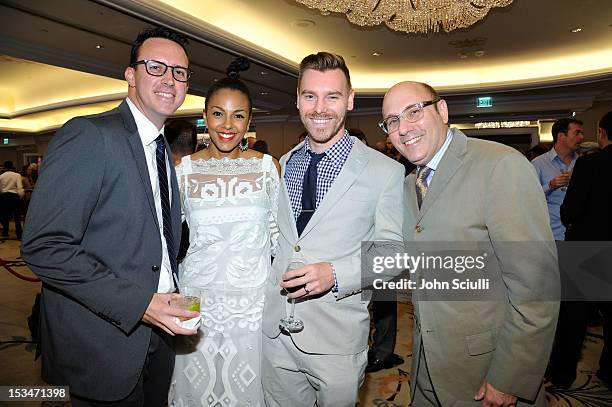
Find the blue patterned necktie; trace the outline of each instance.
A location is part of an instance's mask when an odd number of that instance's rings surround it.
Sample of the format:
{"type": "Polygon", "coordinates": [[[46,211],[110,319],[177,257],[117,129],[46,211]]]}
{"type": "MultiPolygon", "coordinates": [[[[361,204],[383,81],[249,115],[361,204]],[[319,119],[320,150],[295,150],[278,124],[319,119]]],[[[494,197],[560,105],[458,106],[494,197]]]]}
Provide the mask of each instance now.
{"type": "Polygon", "coordinates": [[[156,139],[156,160],[161,202],[163,225],[163,232],[166,242],[167,249],[172,271],[173,278],[178,291],[178,276],[177,255],[172,230],[168,182],[166,167],[166,153],[164,139],[161,133],[156,139]]]}
{"type": "Polygon", "coordinates": [[[325,153],[318,154],[308,151],[311,156],[310,162],[303,179],[302,201],[302,209],[296,221],[296,225],[299,237],[302,233],[312,216],[316,208],[317,173],[317,165],[325,155],[325,153]]]}

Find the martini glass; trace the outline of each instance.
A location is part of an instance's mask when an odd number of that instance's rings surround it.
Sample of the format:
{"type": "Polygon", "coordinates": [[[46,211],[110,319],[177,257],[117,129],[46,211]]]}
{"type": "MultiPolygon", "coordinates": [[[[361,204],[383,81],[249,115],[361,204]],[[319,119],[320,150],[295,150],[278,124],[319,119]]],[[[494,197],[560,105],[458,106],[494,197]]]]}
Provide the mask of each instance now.
{"type": "MultiPolygon", "coordinates": [[[[294,317],[295,302],[295,298],[291,298],[291,311],[288,317],[281,318],[279,325],[279,327],[282,331],[290,333],[296,333],[302,331],[304,327],[303,321],[299,319],[294,317]]],[[[305,266],[306,264],[301,261],[293,261],[288,265],[287,271],[294,270],[305,266]]],[[[284,289],[288,292],[294,292],[304,287],[303,285],[294,287],[286,288],[284,289]]]]}

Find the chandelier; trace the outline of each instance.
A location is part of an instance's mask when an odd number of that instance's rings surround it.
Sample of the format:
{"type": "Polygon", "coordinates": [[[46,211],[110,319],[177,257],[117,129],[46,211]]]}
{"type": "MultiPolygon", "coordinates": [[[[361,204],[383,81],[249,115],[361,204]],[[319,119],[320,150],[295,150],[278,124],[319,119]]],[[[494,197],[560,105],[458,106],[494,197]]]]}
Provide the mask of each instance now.
{"type": "Polygon", "coordinates": [[[411,33],[425,33],[429,31],[438,32],[440,28],[447,32],[460,28],[466,28],[483,19],[493,7],[506,7],[514,0],[295,0],[311,8],[319,9],[325,15],[332,12],[345,14],[350,22],[362,26],[375,26],[384,23],[393,30],[411,33]]]}

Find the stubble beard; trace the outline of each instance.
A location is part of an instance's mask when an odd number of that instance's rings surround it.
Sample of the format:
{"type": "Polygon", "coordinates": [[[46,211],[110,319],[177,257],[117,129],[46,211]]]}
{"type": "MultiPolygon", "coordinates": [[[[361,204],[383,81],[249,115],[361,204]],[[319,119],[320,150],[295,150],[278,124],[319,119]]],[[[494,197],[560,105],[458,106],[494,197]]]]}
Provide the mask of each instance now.
{"type": "Polygon", "coordinates": [[[318,144],[326,144],[332,140],[344,126],[346,119],[346,114],[342,117],[338,117],[337,115],[332,115],[332,122],[338,123],[335,125],[330,132],[327,128],[317,128],[310,125],[310,120],[313,116],[308,115],[301,117],[302,122],[308,133],[311,139],[318,144]]]}

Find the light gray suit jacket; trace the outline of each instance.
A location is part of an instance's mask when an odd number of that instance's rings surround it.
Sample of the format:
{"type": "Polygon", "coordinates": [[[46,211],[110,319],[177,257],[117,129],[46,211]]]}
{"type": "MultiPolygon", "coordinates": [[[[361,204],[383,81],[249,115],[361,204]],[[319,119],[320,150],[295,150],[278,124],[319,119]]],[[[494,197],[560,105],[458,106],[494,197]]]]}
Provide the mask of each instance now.
{"type": "MultiPolygon", "coordinates": [[[[472,400],[484,377],[498,390],[529,400],[538,399],[537,406],[544,402],[542,379],[553,341],[558,313],[558,302],[552,300],[559,287],[559,280],[556,249],[549,224],[546,202],[533,168],[527,160],[514,149],[497,143],[468,138],[460,130],[454,130],[454,136],[435,173],[420,210],[417,206],[414,173],[406,178],[405,240],[415,242],[482,242],[494,258],[489,258],[491,269],[500,271],[491,276],[491,287],[497,288],[492,301],[430,301],[431,292],[423,291],[412,297],[415,307],[415,330],[413,346],[413,375],[419,359],[422,339],[430,375],[438,397],[443,406],[466,406],[481,405],[472,400]]],[[[412,391],[416,381],[412,379],[412,391]]]]}
{"type": "Polygon", "coordinates": [[[356,140],[340,173],[322,201],[300,237],[297,233],[296,224],[284,179],[286,162],[294,151],[302,147],[302,143],[281,158],[282,174],[278,214],[279,231],[278,250],[267,285],[263,325],[264,334],[273,339],[279,335],[279,320],[287,314],[288,302],[280,287],[281,276],[292,260],[301,260],[307,263],[331,262],[335,270],[339,287],[338,293],[327,292],[323,295],[310,297],[296,303],[295,315],[304,321],[304,331],[292,335],[293,340],[301,350],[311,353],[349,355],[366,350],[369,326],[368,301],[360,295],[361,283],[361,241],[384,240],[401,240],[404,170],[403,166],[356,140]]]}
{"type": "MultiPolygon", "coordinates": [[[[158,221],[144,152],[135,121],[125,100],[118,108],[98,115],[72,119],[57,132],[50,143],[30,205],[22,245],[22,256],[30,268],[43,282],[41,310],[42,377],[51,385],[70,385],[70,391],[80,396],[100,400],[116,400],[126,397],[136,384],[142,371],[151,335],[151,328],[140,321],[158,287],[162,250],[158,221]]],[[[180,238],[180,203],[174,169],[171,165],[172,225],[176,248],[180,238]]]]}

